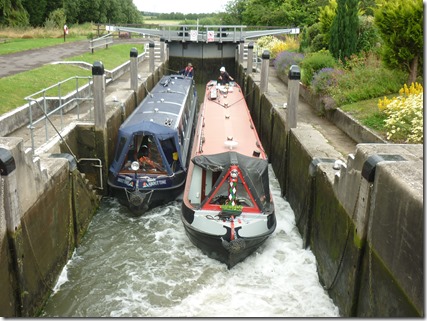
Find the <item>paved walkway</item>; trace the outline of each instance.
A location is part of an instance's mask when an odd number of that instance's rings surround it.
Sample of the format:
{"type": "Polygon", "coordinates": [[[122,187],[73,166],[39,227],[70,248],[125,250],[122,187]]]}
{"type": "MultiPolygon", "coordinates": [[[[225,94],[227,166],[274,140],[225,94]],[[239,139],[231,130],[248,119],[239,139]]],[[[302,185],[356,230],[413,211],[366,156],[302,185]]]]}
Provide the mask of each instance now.
{"type": "MultiPolygon", "coordinates": [[[[88,40],[81,40],[83,41],[67,42],[58,45],[35,49],[14,53],[4,55],[0,55],[0,78],[8,76],[40,67],[51,62],[64,60],[66,58],[76,56],[90,52],[88,40]]],[[[141,39],[114,39],[114,43],[120,43],[131,42],[141,43],[141,39]]]]}

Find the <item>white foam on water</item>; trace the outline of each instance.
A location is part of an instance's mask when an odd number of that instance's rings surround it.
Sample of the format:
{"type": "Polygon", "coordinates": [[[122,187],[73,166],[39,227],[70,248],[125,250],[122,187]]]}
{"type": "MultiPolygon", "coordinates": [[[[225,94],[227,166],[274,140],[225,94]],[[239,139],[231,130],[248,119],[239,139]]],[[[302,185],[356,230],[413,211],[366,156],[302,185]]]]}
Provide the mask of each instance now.
{"type": "Polygon", "coordinates": [[[83,317],[339,317],[339,311],[320,284],[317,275],[315,258],[311,251],[304,249],[302,239],[295,225],[294,215],[288,203],[281,197],[277,181],[273,177],[271,183],[274,196],[277,221],[276,231],[257,252],[230,270],[223,264],[206,256],[189,241],[180,218],[181,203],[175,202],[152,210],[145,215],[137,218],[129,216],[127,210],[112,199],[105,198],[82,243],[65,269],[66,281],[57,285],[57,290],[50,299],[42,316],[83,317]]]}

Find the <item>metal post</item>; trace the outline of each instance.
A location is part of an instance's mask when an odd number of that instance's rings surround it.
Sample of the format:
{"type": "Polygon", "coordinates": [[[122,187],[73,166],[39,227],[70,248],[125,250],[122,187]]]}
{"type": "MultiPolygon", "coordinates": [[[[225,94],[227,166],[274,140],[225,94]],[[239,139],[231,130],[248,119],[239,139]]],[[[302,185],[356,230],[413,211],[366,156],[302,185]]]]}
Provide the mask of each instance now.
{"type": "Polygon", "coordinates": [[[154,71],[154,47],[155,45],[153,41],[152,40],[149,44],[149,72],[153,73],[154,71]]]}
{"type": "Polygon", "coordinates": [[[297,126],[297,109],[299,101],[299,92],[300,72],[300,68],[296,65],[291,65],[288,76],[288,90],[287,113],[287,129],[296,128],[297,126]]]}
{"type": "Polygon", "coordinates": [[[165,61],[165,38],[161,37],[163,38],[160,38],[160,59],[163,64],[165,61]]]}
{"type": "Polygon", "coordinates": [[[248,52],[247,69],[247,73],[248,75],[252,73],[253,69],[253,53],[254,43],[252,42],[251,41],[248,45],[248,52]]]}
{"type": "Polygon", "coordinates": [[[266,92],[267,92],[268,88],[269,65],[270,54],[268,50],[265,50],[262,55],[261,73],[260,86],[260,93],[261,95],[266,92]]]}
{"type": "Polygon", "coordinates": [[[106,125],[105,98],[105,80],[104,67],[101,61],[95,61],[92,67],[93,85],[94,106],[95,114],[95,129],[99,129],[104,130],[106,125]]]}
{"type": "Polygon", "coordinates": [[[132,90],[136,93],[138,90],[138,50],[134,47],[132,47],[130,53],[130,85],[132,90]]]}

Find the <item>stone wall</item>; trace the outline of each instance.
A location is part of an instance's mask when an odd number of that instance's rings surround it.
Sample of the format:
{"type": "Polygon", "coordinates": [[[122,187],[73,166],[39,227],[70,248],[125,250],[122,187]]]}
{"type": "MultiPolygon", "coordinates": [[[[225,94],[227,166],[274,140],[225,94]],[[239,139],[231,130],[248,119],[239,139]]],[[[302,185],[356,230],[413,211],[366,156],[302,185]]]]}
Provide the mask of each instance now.
{"type": "Polygon", "coordinates": [[[0,270],[4,272],[0,294],[0,310],[3,316],[21,316],[25,317],[36,316],[50,293],[60,273],[85,231],[99,203],[99,197],[91,191],[76,166],[74,159],[70,159],[68,155],[49,155],[33,158],[31,150],[23,151],[21,138],[0,138],[0,146],[3,157],[0,163],[4,165],[4,158],[8,159],[15,164],[6,171],[2,171],[1,180],[0,208],[2,225],[0,231],[1,243],[0,270]]]}
{"type": "MultiPolygon", "coordinates": [[[[248,104],[262,142],[278,179],[284,195],[294,211],[297,225],[304,240],[304,245],[311,248],[317,259],[319,278],[344,317],[403,317],[424,316],[424,285],[423,264],[424,259],[423,170],[423,145],[367,144],[360,143],[353,154],[349,154],[346,162],[334,169],[335,161],[342,159],[342,155],[332,147],[319,131],[307,123],[299,122],[297,128],[286,128],[286,109],[278,107],[277,98],[279,94],[271,87],[263,96],[258,93],[259,74],[254,74],[244,78],[244,71],[242,67],[239,71],[248,99],[248,104]]],[[[358,123],[347,118],[354,130],[347,131],[348,136],[366,132],[358,123]]],[[[356,141],[371,140],[378,142],[374,136],[357,136],[356,141]]],[[[315,99],[304,92],[305,99],[315,99]]]]}

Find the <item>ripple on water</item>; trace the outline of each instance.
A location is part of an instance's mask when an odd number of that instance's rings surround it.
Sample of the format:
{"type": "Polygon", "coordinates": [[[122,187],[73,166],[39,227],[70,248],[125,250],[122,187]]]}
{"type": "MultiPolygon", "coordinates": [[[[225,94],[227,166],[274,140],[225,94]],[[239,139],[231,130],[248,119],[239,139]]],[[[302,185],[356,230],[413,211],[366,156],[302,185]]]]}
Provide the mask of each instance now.
{"type": "Polygon", "coordinates": [[[207,257],[187,239],[180,217],[180,202],[173,202],[163,207],[154,209],[139,218],[132,217],[126,209],[111,198],[104,198],[99,211],[93,220],[82,242],[60,276],[54,292],[46,305],[43,316],[78,317],[333,317],[339,316],[338,310],[320,284],[317,275],[315,258],[311,251],[304,249],[302,239],[295,225],[294,215],[289,205],[281,196],[278,182],[273,176],[271,182],[278,224],[275,232],[256,253],[229,270],[225,265],[207,257]]]}

